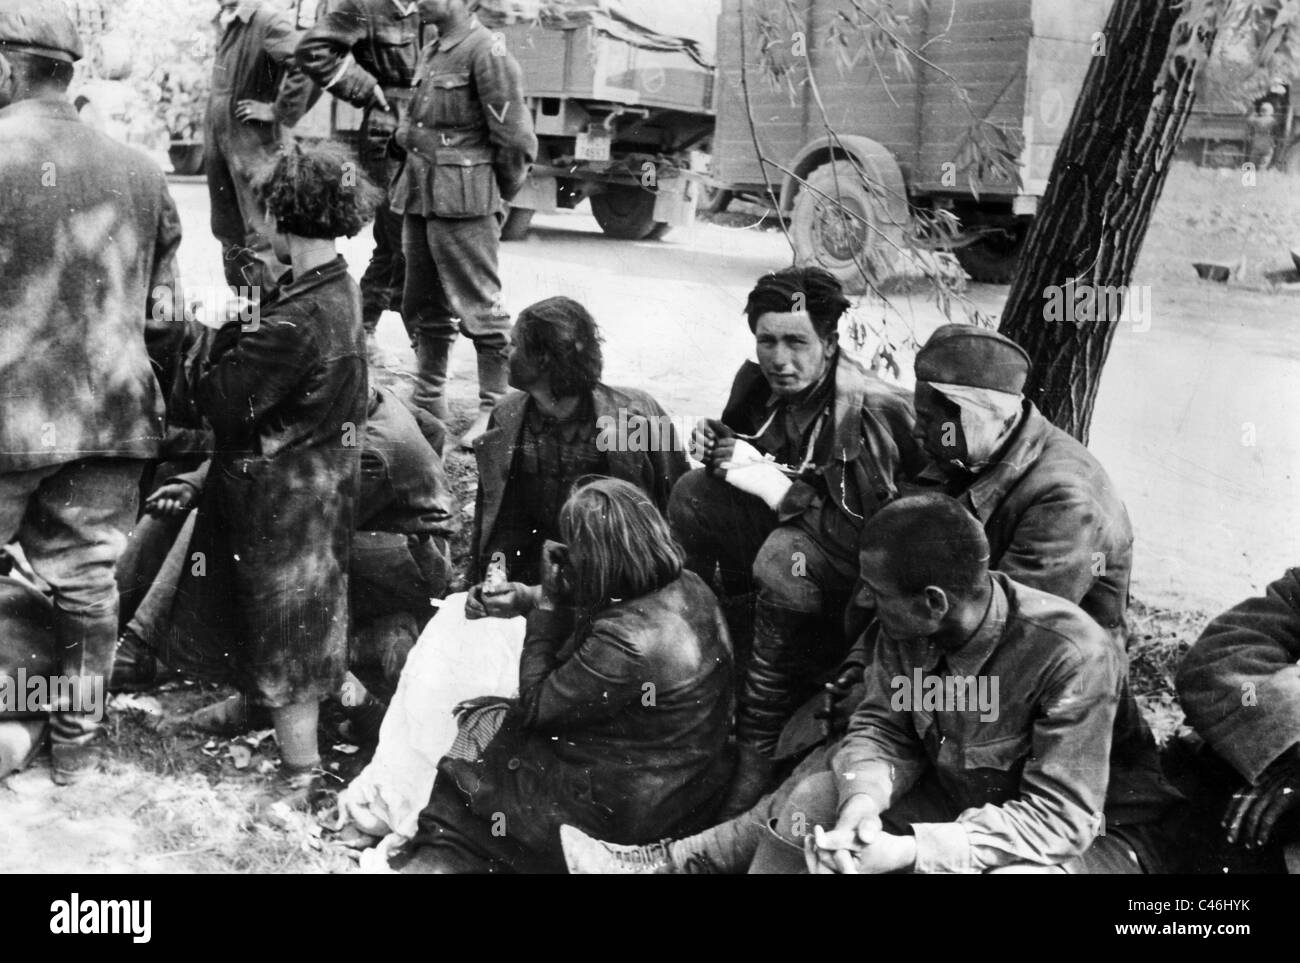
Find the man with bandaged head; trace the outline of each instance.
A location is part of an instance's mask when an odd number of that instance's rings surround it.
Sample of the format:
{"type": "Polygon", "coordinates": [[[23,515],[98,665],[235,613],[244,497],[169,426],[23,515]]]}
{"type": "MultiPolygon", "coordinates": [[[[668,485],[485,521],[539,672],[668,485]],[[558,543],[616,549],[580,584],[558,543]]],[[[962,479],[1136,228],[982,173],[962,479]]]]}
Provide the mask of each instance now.
{"type": "Polygon", "coordinates": [[[937,329],[918,353],[915,364],[916,436],[931,461],[915,479],[915,487],[952,494],[981,521],[991,546],[991,566],[1022,583],[1073,601],[1123,643],[1126,637],[1126,613],[1132,557],[1132,529],[1118,491],[1098,461],[1080,442],[1050,423],[1022,393],[1031,361],[1018,345],[995,331],[966,324],[949,324],[937,329]]]}

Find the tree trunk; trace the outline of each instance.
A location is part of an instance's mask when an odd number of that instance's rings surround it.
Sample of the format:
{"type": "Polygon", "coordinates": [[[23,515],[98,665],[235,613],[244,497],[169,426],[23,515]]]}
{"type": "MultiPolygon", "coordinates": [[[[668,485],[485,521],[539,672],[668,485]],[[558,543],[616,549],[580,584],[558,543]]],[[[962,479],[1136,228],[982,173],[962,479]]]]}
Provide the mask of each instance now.
{"type": "Polygon", "coordinates": [[[1104,31],[1104,53],[1093,57],[1080,96],[1059,147],[1044,197],[1031,227],[999,328],[1026,349],[1033,363],[1025,392],[1049,420],[1086,444],[1100,377],[1127,294],[1134,266],[1192,104],[1194,79],[1209,53],[1220,12],[1228,0],[1193,3],[1194,15],[1179,20],[1187,5],[1179,0],[1115,0],[1104,31]]]}

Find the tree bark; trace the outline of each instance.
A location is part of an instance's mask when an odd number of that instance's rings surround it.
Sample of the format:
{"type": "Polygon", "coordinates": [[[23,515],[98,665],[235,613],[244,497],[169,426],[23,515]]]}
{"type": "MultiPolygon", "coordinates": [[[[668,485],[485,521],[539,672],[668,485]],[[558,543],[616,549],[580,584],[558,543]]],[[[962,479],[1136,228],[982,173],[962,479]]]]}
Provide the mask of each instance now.
{"type": "Polygon", "coordinates": [[[1228,0],[1200,1],[1196,17],[1180,18],[1187,5],[1179,0],[1115,0],[1104,30],[1105,54],[1094,56],[1072,116],[1059,147],[1044,197],[1029,231],[999,329],[1026,349],[1033,363],[1025,393],[1051,421],[1086,444],[1101,375],[1125,301],[1136,260],[1192,104],[1193,83],[1212,46],[1219,13],[1228,0]]]}

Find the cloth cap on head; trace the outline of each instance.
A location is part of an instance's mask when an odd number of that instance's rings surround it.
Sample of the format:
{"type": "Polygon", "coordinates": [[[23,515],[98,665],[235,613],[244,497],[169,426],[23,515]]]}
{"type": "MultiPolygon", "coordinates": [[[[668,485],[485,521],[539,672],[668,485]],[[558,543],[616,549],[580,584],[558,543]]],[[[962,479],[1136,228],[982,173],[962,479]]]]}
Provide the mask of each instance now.
{"type": "Polygon", "coordinates": [[[83,58],[83,45],[67,6],[60,0],[0,0],[0,53],[6,47],[19,48],[50,59],[72,63],[83,58]]]}
{"type": "Polygon", "coordinates": [[[1030,358],[1019,345],[993,330],[968,324],[948,324],[937,329],[915,356],[915,374],[918,381],[984,388],[1014,394],[1021,393],[1029,372],[1030,358]]]}

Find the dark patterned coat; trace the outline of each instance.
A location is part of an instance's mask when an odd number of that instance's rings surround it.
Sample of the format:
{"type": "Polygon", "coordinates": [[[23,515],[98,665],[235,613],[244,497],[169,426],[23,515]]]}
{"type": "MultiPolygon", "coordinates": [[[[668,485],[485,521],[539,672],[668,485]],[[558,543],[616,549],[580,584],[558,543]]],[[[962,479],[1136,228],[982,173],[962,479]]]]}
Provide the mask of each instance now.
{"type": "Polygon", "coordinates": [[[292,279],[263,307],[259,320],[242,333],[230,325],[219,333],[198,392],[198,404],[214,430],[216,449],[201,499],[190,557],[179,587],[171,634],[162,658],[177,668],[230,681],[272,707],[315,699],[338,690],[346,664],[348,620],[347,563],[353,532],[368,401],[368,385],[358,289],[341,256],[300,279],[292,279]]]}

